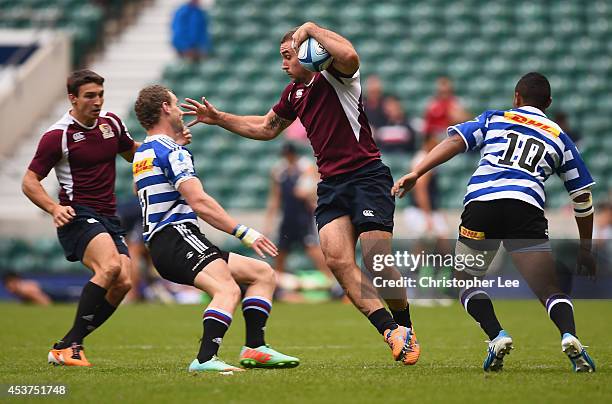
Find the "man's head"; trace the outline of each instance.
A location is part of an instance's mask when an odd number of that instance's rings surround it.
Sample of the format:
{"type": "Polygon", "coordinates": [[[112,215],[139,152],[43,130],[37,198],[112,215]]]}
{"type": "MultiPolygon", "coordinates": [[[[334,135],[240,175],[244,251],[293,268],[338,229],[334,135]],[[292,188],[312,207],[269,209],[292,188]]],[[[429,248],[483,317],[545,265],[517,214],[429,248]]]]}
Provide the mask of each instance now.
{"type": "Polygon", "coordinates": [[[452,80],[448,77],[443,76],[438,78],[436,82],[437,92],[437,96],[441,98],[447,98],[453,96],[454,92],[452,80]]]}
{"type": "Polygon", "coordinates": [[[383,93],[383,86],[379,76],[375,75],[369,75],[366,81],[366,94],[368,99],[374,99],[378,100],[382,97],[383,93]]]}
{"type": "Polygon", "coordinates": [[[295,162],[298,158],[298,151],[295,145],[294,144],[289,142],[284,144],[281,149],[281,154],[284,158],[290,162],[295,162]]]}
{"type": "Polygon", "coordinates": [[[399,98],[393,95],[390,95],[384,98],[383,105],[383,110],[385,115],[387,119],[393,123],[398,123],[404,120],[405,116],[403,107],[399,98]]]}
{"type": "Polygon", "coordinates": [[[184,126],[182,121],[183,111],[177,106],[178,98],[167,88],[160,85],[151,85],[144,88],[140,91],[134,107],[138,119],[141,125],[148,131],[159,125],[169,124],[174,133],[169,135],[178,134],[182,133],[184,126]]]}
{"type": "Polygon", "coordinates": [[[90,70],[80,70],[72,72],[67,79],[67,91],[72,107],[73,115],[79,120],[85,123],[92,123],[98,118],[104,102],[104,78],[90,70]]]}
{"type": "Polygon", "coordinates": [[[293,28],[284,34],[280,43],[280,52],[282,59],[282,70],[286,72],[295,82],[302,83],[306,83],[310,81],[314,73],[309,71],[302,66],[299,62],[296,50],[292,48],[292,36],[297,30],[297,28],[293,28]]]}
{"type": "Polygon", "coordinates": [[[17,273],[13,271],[7,271],[2,274],[2,282],[4,286],[9,292],[13,293],[16,289],[18,283],[21,279],[17,273]]]}
{"type": "Polygon", "coordinates": [[[515,91],[513,104],[515,108],[523,106],[532,106],[544,111],[552,104],[550,83],[544,75],[536,72],[531,72],[524,75],[518,82],[515,87],[515,91]]]}

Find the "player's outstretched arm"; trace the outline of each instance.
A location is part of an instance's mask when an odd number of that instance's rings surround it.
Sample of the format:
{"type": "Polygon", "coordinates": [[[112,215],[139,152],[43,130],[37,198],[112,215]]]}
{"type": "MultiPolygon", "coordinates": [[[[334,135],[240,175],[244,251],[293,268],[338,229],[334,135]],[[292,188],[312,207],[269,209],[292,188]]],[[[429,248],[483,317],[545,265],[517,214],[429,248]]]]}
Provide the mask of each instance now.
{"type": "Polygon", "coordinates": [[[76,214],[72,207],[68,206],[63,206],[54,201],[48,194],[41,183],[43,177],[28,169],[25,174],[22,181],[22,192],[37,206],[41,209],[50,214],[53,218],[54,223],[56,227],[60,227],[70,222],[76,214]]]}
{"type": "Polygon", "coordinates": [[[237,237],[246,245],[252,248],[257,254],[263,258],[268,254],[275,257],[278,253],[277,247],[267,238],[255,230],[239,224],[229,215],[217,201],[205,192],[199,179],[193,176],[179,184],[178,190],[198,216],[199,217],[217,229],[237,237]]]}
{"type": "Polygon", "coordinates": [[[201,103],[187,97],[181,107],[185,109],[184,114],[194,116],[193,120],[186,125],[191,127],[199,122],[210,125],[216,125],[243,137],[258,140],[270,140],[275,138],[285,129],[290,125],[292,121],[281,118],[271,110],[264,116],[240,116],[217,110],[204,96],[201,103]]]}
{"type": "Polygon", "coordinates": [[[333,65],[336,70],[348,76],[352,76],[358,70],[360,63],[359,57],[354,47],[347,39],[332,31],[323,28],[312,22],[306,22],[293,34],[293,46],[297,53],[299,45],[310,36],[316,39],[334,58],[333,65]]]}
{"type": "Polygon", "coordinates": [[[414,187],[418,179],[433,168],[447,161],[458,154],[465,151],[465,143],[460,135],[455,135],[447,138],[432,149],[412,171],[396,181],[391,190],[391,194],[395,196],[404,197],[406,193],[414,187]]]}

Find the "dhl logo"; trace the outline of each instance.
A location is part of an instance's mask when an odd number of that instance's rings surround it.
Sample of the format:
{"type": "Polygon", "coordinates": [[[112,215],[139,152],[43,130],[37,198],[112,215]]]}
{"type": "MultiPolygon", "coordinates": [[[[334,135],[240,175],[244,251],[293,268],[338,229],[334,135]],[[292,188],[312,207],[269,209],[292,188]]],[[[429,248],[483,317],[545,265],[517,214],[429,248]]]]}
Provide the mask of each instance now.
{"type": "Polygon", "coordinates": [[[470,230],[464,227],[465,226],[460,226],[460,235],[467,238],[475,240],[484,240],[485,238],[485,233],[483,232],[476,231],[470,230]]]}
{"type": "Polygon", "coordinates": [[[146,158],[142,160],[137,161],[133,163],[133,175],[136,176],[146,172],[154,170],[153,169],[153,159],[155,158],[150,157],[152,158],[146,158]]]}
{"type": "Polygon", "coordinates": [[[504,115],[505,118],[510,120],[524,125],[531,126],[538,128],[556,137],[560,136],[560,131],[556,128],[550,126],[538,121],[520,114],[512,112],[505,112],[504,115]]]}

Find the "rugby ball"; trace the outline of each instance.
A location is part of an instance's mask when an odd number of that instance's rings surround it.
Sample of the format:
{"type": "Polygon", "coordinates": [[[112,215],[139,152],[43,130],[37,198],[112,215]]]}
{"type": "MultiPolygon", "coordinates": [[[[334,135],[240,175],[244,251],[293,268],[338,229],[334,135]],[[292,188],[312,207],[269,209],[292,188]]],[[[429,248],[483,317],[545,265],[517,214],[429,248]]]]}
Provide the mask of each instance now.
{"type": "Polygon", "coordinates": [[[322,71],[328,68],[334,59],[321,44],[316,39],[309,37],[299,46],[298,55],[298,59],[301,65],[309,71],[318,72],[322,71]]]}

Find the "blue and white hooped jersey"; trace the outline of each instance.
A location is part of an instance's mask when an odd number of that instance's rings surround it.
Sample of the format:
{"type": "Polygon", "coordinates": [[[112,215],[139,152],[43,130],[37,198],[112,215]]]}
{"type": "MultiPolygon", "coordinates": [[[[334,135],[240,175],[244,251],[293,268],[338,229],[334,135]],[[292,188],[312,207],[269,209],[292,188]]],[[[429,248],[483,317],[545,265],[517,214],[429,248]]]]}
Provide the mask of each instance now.
{"type": "Polygon", "coordinates": [[[547,118],[545,114],[537,108],[526,106],[506,111],[489,110],[472,120],[448,128],[448,135],[461,135],[466,145],[466,150],[480,150],[481,158],[478,167],[470,179],[464,201],[464,206],[473,201],[487,201],[501,199],[518,199],[544,209],[545,199],[544,181],[554,172],[563,180],[566,190],[571,194],[595,183],[576,147],[572,141],[557,124],[547,118]]]}
{"type": "Polygon", "coordinates": [[[143,217],[143,236],[145,243],[148,243],[153,235],[167,225],[171,224],[191,222],[197,225],[197,216],[178,191],[178,187],[183,181],[196,176],[190,152],[166,135],[153,135],[147,137],[135,154],[133,161],[133,175],[141,205],[143,217]]]}

